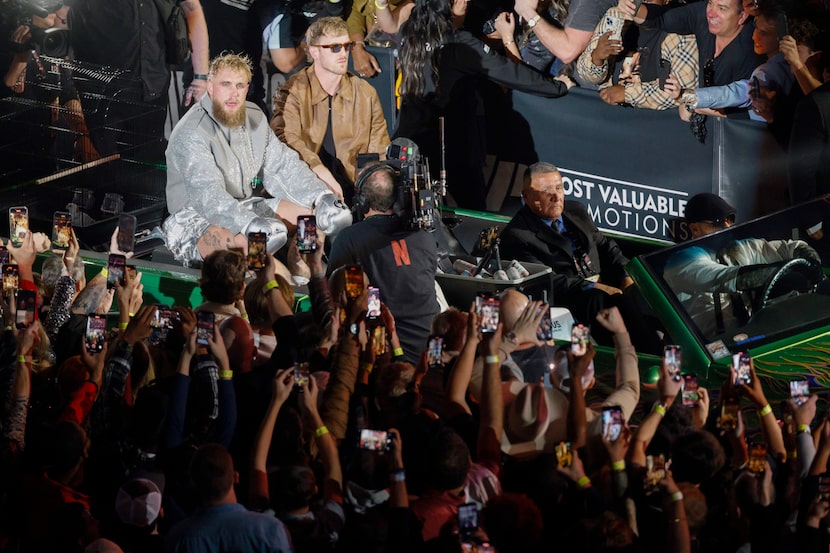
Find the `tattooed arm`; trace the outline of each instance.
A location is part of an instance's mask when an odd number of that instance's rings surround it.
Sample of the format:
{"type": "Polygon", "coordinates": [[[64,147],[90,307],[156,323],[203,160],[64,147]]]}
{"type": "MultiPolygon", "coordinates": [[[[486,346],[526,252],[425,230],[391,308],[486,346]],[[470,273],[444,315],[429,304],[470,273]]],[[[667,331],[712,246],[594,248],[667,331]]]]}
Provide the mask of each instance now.
{"type": "Polygon", "coordinates": [[[98,273],[94,278],[90,280],[84,288],[78,295],[72,304],[71,311],[74,314],[86,315],[94,313],[107,295],[107,289],[106,285],[107,277],[102,273],[98,273]]]}

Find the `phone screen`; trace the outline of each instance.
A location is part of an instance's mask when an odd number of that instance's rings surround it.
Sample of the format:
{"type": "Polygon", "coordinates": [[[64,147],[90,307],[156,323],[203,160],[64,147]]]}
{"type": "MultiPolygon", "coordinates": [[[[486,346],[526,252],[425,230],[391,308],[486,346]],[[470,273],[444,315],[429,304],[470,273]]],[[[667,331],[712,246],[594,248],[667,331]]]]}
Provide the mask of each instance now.
{"type": "Polygon", "coordinates": [[[380,292],[379,288],[373,287],[369,287],[368,291],[367,310],[367,319],[374,320],[378,319],[381,314],[381,307],[380,292]]]}
{"type": "Polygon", "coordinates": [[[751,359],[748,353],[744,352],[733,354],[732,371],[733,369],[733,383],[736,385],[744,384],[749,385],[751,384],[751,376],[750,365],[751,359]]]}
{"type": "Polygon", "coordinates": [[[297,223],[297,242],[300,253],[306,254],[315,252],[317,248],[316,219],[315,215],[308,215],[304,216],[298,216],[297,223]]]}
{"type": "Polygon", "coordinates": [[[646,457],[646,472],[644,480],[644,485],[647,492],[652,492],[657,489],[658,483],[666,477],[665,468],[665,460],[663,454],[659,455],[653,456],[650,455],[646,457]]]}
{"type": "Polygon", "coordinates": [[[179,316],[178,312],[164,305],[159,305],[153,319],[150,324],[152,331],[149,339],[151,343],[157,345],[166,341],[170,331],[173,329],[175,321],[179,320],[179,316]]]}
{"type": "Polygon", "coordinates": [[[137,225],[135,216],[128,214],[120,214],[118,225],[118,230],[116,238],[118,250],[125,253],[134,251],[136,226],[137,225]]]}
{"type": "Polygon", "coordinates": [[[252,232],[247,235],[248,241],[248,255],[247,259],[248,269],[256,271],[265,267],[267,254],[266,247],[267,237],[265,233],[261,232],[252,232]]]}
{"type": "Polygon", "coordinates": [[[605,406],[602,410],[602,428],[603,436],[608,440],[612,442],[616,441],[621,436],[623,425],[623,416],[621,407],[617,406],[605,406]]]}
{"type": "Polygon", "coordinates": [[[108,260],[107,268],[108,272],[107,279],[107,288],[109,289],[115,287],[116,282],[124,286],[124,279],[126,263],[126,259],[124,255],[118,254],[110,254],[108,260]]]}
{"type": "Polygon", "coordinates": [[[475,533],[479,526],[478,519],[478,509],[476,503],[467,503],[458,506],[458,525],[459,533],[463,538],[472,534],[475,533]]]}
{"type": "Polygon", "coordinates": [[[737,426],[739,405],[737,397],[726,396],[724,399],[721,406],[721,415],[717,425],[724,430],[732,430],[737,426]]]}
{"type": "Polygon", "coordinates": [[[479,293],[476,297],[476,303],[477,311],[480,317],[481,332],[485,333],[491,333],[495,332],[498,326],[499,322],[500,300],[489,293],[479,293]]]}
{"type": "Polygon", "coordinates": [[[197,317],[197,336],[196,340],[198,344],[206,346],[209,344],[209,339],[213,337],[215,317],[214,313],[207,311],[199,311],[196,313],[197,317]]]}
{"type": "Polygon", "coordinates": [[[388,437],[387,432],[378,430],[364,429],[360,430],[359,443],[359,448],[370,451],[388,451],[390,445],[390,441],[388,437]]]}
{"type": "Polygon", "coordinates": [[[699,387],[697,377],[695,374],[687,374],[683,376],[683,381],[682,404],[688,407],[694,407],[698,405],[700,397],[699,394],[699,387]]]}
{"type": "Polygon", "coordinates": [[[4,246],[0,246],[0,265],[4,265],[9,264],[10,260],[10,255],[8,249],[4,246]]]}
{"type": "Polygon", "coordinates": [[[306,362],[303,363],[295,364],[294,369],[294,378],[296,388],[301,388],[309,383],[310,376],[309,369],[309,364],[306,362]]]}
{"type": "Polygon", "coordinates": [[[357,265],[350,265],[346,267],[346,290],[348,297],[354,299],[358,297],[362,294],[364,286],[363,270],[361,266],[357,265]]]}
{"type": "Polygon", "coordinates": [[[571,466],[573,461],[572,455],[571,444],[570,442],[563,441],[555,446],[555,453],[557,460],[558,465],[561,467],[566,468],[571,466]]]}
{"type": "Polygon", "coordinates": [[[17,297],[16,328],[20,329],[27,328],[34,322],[36,309],[36,292],[29,290],[19,290],[17,297]]]}
{"type": "Polygon", "coordinates": [[[751,447],[747,467],[749,471],[757,474],[764,472],[764,464],[766,460],[767,446],[763,443],[754,443],[751,447]]]}
{"type": "Polygon", "coordinates": [[[3,268],[3,275],[2,279],[3,283],[3,292],[15,292],[19,286],[19,275],[18,266],[15,264],[6,264],[3,268]]]}
{"type": "Polygon", "coordinates": [[[819,476],[818,485],[818,490],[822,501],[830,501],[830,474],[826,473],[819,476]]]}
{"type": "Polygon", "coordinates": [[[22,244],[29,230],[28,209],[24,206],[20,206],[18,207],[13,207],[9,209],[10,232],[10,240],[13,246],[18,247],[22,244]]]}
{"type": "Polygon", "coordinates": [[[428,343],[427,360],[429,368],[439,367],[443,366],[443,337],[439,336],[432,336],[428,343]]]}
{"type": "Polygon", "coordinates": [[[790,382],[790,393],[792,399],[797,406],[803,405],[809,398],[809,382],[805,379],[800,380],[794,380],[790,382]]]}
{"type": "Polygon", "coordinates": [[[541,341],[549,341],[553,339],[553,332],[551,314],[551,309],[547,306],[541,307],[544,311],[537,330],[537,339],[541,341]]]}
{"type": "Polygon", "coordinates": [[[678,345],[668,345],[664,347],[664,362],[671,377],[675,382],[679,382],[681,378],[682,347],[678,345]]]}
{"type": "Polygon", "coordinates": [[[53,219],[52,246],[52,250],[57,251],[63,251],[67,249],[71,240],[72,216],[69,212],[55,212],[53,219]]]}
{"type": "Polygon", "coordinates": [[[572,327],[571,348],[571,352],[576,356],[584,356],[587,352],[588,345],[590,341],[590,327],[582,324],[576,324],[572,327]]]}
{"type": "Polygon", "coordinates": [[[98,314],[90,314],[87,318],[87,323],[85,337],[85,347],[88,352],[93,353],[102,352],[106,337],[106,316],[98,314]]]}

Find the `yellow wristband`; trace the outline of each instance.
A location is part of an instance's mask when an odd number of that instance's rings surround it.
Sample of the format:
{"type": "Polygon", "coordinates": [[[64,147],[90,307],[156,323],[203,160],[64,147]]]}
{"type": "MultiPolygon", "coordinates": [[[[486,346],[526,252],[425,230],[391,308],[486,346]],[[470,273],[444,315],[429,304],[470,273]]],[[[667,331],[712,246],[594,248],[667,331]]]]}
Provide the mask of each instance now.
{"type": "Polygon", "coordinates": [[[131,319],[132,318],[135,316],[135,313],[129,312],[128,315],[131,319]]]}
{"type": "Polygon", "coordinates": [[[665,417],[666,411],[665,407],[661,404],[658,403],[653,406],[652,412],[654,412],[658,413],[661,417],[665,417]]]}
{"type": "Polygon", "coordinates": [[[583,488],[589,487],[591,483],[590,479],[586,476],[581,476],[576,482],[576,483],[579,487],[585,489],[583,488]]]}
{"type": "Polygon", "coordinates": [[[247,321],[249,321],[249,317],[247,313],[243,313],[242,315],[241,313],[241,318],[247,321]]]}
{"type": "Polygon", "coordinates": [[[792,460],[796,460],[797,458],[797,451],[794,450],[788,453],[788,459],[792,460]]]}
{"type": "Polygon", "coordinates": [[[613,471],[618,472],[624,471],[626,467],[625,461],[623,460],[619,460],[612,463],[612,467],[613,471]]]}
{"type": "Polygon", "coordinates": [[[124,330],[127,328],[129,323],[127,322],[120,322],[119,325],[120,330],[124,330]]]}
{"type": "Polygon", "coordinates": [[[233,375],[233,371],[231,370],[219,370],[218,373],[219,379],[230,380],[232,379],[233,375]]]}
{"type": "Polygon", "coordinates": [[[759,417],[763,417],[771,413],[772,413],[772,409],[770,405],[771,404],[766,404],[759,412],[759,417]]]}
{"type": "Polygon", "coordinates": [[[393,349],[393,356],[396,357],[401,357],[404,355],[404,351],[403,348],[399,347],[393,349]]]}
{"type": "Polygon", "coordinates": [[[370,374],[372,372],[373,368],[373,364],[371,363],[363,363],[362,365],[361,363],[361,367],[366,373],[370,374]]]}
{"type": "Polygon", "coordinates": [[[811,430],[808,424],[799,424],[797,428],[797,432],[800,433],[811,433],[811,430]]]}
{"type": "Polygon", "coordinates": [[[684,497],[681,491],[675,491],[671,496],[672,501],[675,502],[682,501],[684,497]]]}
{"type": "Polygon", "coordinates": [[[5,331],[13,331],[13,326],[11,325],[9,325],[4,328],[5,331]]]}
{"type": "Polygon", "coordinates": [[[26,356],[21,354],[22,355],[18,355],[16,360],[17,360],[18,363],[26,363],[26,356]]]}
{"type": "Polygon", "coordinates": [[[108,271],[107,267],[103,267],[100,274],[104,277],[107,277],[108,275],[108,271]]]}
{"type": "Polygon", "coordinates": [[[321,437],[324,435],[329,433],[329,428],[328,430],[327,426],[323,425],[318,428],[314,431],[316,437],[321,437]]]}
{"type": "Polygon", "coordinates": [[[485,363],[488,364],[499,364],[500,362],[500,358],[496,355],[489,355],[485,356],[485,363]]]}
{"type": "Polygon", "coordinates": [[[279,283],[275,280],[270,280],[264,285],[262,289],[262,293],[267,295],[269,291],[276,288],[277,290],[279,287],[279,283]]]}
{"type": "Polygon", "coordinates": [[[386,10],[388,7],[388,3],[382,6],[375,0],[374,3],[377,9],[380,10],[386,10]]]}

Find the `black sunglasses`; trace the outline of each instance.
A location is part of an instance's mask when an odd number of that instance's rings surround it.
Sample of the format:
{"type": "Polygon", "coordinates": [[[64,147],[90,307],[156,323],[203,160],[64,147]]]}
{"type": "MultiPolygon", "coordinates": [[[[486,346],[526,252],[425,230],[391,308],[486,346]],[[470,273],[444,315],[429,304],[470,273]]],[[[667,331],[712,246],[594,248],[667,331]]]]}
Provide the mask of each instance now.
{"type": "Polygon", "coordinates": [[[353,42],[346,42],[348,43],[336,44],[322,44],[314,45],[323,48],[330,49],[334,53],[339,53],[343,47],[347,52],[351,52],[354,47],[355,43],[353,42]]]}

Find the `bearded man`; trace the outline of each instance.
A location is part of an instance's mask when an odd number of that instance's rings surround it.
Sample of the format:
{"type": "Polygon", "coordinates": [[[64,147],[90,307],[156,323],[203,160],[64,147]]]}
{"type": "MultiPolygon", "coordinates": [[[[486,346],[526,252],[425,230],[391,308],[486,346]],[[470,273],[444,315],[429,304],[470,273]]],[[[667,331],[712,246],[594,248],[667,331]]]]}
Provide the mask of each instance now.
{"type": "Polygon", "coordinates": [[[223,54],[211,61],[206,96],[181,119],[172,132],[167,150],[167,205],[171,216],[163,223],[166,245],[178,260],[187,265],[197,264],[213,251],[237,247],[247,251],[247,233],[264,231],[268,236],[268,252],[273,253],[285,243],[287,235],[286,222],[293,226],[298,215],[316,214],[318,229],[331,236],[351,223],[351,213],[342,202],[309,168],[293,150],[278,140],[269,127],[267,117],[257,105],[245,100],[252,75],[251,61],[246,57],[234,54],[223,54]]]}

